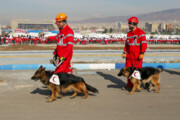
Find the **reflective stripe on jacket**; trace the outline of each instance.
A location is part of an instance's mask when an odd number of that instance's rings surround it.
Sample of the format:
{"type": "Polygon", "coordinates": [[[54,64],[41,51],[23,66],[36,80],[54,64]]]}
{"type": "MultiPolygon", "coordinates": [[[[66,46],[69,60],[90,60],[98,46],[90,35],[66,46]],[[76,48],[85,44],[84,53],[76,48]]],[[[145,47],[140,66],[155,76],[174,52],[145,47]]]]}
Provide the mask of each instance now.
{"type": "Polygon", "coordinates": [[[142,53],[146,52],[147,44],[146,40],[146,36],[145,32],[138,28],[137,28],[132,32],[133,31],[128,32],[127,37],[126,44],[125,42],[124,52],[126,53],[126,57],[133,59],[138,59],[138,58],[140,54],[141,53],[142,53]]]}
{"type": "Polygon", "coordinates": [[[53,53],[53,54],[57,54],[59,57],[63,57],[62,56],[66,58],[67,59],[68,57],[72,57],[73,52],[72,50],[74,43],[74,33],[72,29],[67,25],[61,30],[60,30],[58,35],[56,36],[50,37],[51,40],[54,39],[57,41],[57,47],[53,53]]]}

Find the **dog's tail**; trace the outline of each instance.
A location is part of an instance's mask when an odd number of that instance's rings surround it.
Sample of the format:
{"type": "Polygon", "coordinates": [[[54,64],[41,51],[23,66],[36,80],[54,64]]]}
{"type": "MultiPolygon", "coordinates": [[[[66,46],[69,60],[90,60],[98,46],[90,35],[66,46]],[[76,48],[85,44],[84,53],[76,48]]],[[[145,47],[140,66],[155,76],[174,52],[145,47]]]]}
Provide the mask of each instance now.
{"type": "Polygon", "coordinates": [[[91,86],[86,83],[85,83],[87,90],[88,90],[94,93],[98,93],[99,92],[96,88],[91,86]]]}
{"type": "Polygon", "coordinates": [[[160,72],[163,72],[163,69],[159,68],[156,69],[160,72]]]}

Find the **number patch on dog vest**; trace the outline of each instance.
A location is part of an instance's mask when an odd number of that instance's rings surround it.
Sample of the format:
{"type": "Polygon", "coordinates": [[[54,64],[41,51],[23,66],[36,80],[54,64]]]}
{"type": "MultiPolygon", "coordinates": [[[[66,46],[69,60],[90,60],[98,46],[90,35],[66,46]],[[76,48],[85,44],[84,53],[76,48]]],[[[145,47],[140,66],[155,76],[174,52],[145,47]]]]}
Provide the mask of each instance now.
{"type": "Polygon", "coordinates": [[[50,77],[50,82],[57,85],[60,85],[60,83],[58,75],[53,74],[51,78],[50,77]]]}
{"type": "Polygon", "coordinates": [[[141,79],[140,72],[137,70],[135,70],[132,75],[132,77],[137,79],[140,80],[141,79]]]}

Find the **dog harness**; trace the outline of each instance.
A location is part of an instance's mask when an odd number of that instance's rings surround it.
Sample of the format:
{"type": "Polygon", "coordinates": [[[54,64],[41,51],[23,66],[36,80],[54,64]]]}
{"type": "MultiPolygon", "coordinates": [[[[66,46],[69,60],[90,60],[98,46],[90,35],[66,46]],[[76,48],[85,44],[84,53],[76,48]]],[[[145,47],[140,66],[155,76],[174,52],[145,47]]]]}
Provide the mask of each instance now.
{"type": "Polygon", "coordinates": [[[139,79],[137,80],[141,80],[141,76],[139,71],[138,70],[134,70],[134,71],[131,76],[134,78],[139,79]]]}
{"type": "Polygon", "coordinates": [[[60,81],[58,75],[54,74],[53,74],[49,81],[54,84],[59,85],[60,85],[60,81]]]}

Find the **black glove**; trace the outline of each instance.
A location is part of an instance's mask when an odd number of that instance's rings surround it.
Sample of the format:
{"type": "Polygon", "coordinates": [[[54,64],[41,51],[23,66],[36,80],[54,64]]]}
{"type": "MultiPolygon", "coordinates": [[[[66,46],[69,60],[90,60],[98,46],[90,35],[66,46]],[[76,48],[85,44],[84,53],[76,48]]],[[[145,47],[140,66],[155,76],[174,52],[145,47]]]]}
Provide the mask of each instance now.
{"type": "Polygon", "coordinates": [[[57,60],[58,55],[57,54],[52,57],[54,58],[52,59],[57,60]]]}

